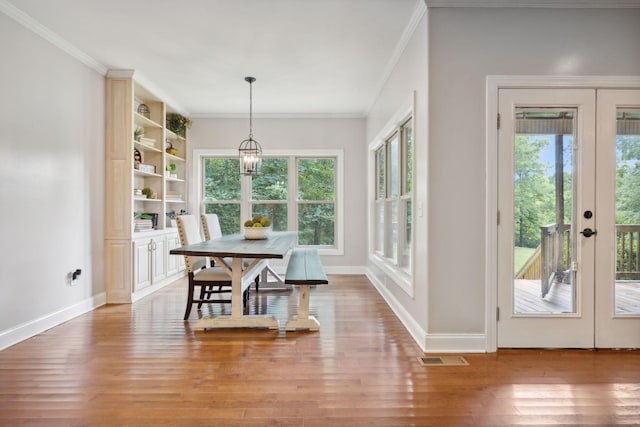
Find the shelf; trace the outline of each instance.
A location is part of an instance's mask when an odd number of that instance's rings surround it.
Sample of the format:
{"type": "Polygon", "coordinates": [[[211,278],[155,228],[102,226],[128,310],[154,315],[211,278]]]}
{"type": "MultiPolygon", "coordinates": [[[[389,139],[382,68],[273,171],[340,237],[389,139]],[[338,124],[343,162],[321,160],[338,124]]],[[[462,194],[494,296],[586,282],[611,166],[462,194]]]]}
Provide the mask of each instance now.
{"type": "Polygon", "coordinates": [[[178,203],[182,204],[186,202],[183,200],[172,200],[168,199],[164,201],[168,204],[169,203],[178,203]]]}
{"type": "Polygon", "coordinates": [[[135,123],[141,126],[146,127],[150,127],[161,128],[163,127],[159,124],[155,122],[136,112],[134,112],[134,117],[135,123]]]}
{"type": "Polygon", "coordinates": [[[164,176],[155,173],[151,173],[145,172],[135,169],[134,170],[134,175],[143,177],[154,178],[161,178],[164,176]]]}
{"type": "Polygon", "coordinates": [[[186,182],[182,179],[178,178],[171,178],[167,177],[165,178],[167,182],[186,182]]]}
{"type": "Polygon", "coordinates": [[[146,202],[153,202],[151,203],[159,202],[163,202],[163,200],[161,199],[151,199],[144,197],[133,197],[134,202],[135,201],[146,202]]]}
{"type": "Polygon", "coordinates": [[[142,151],[153,152],[157,152],[159,153],[163,151],[159,149],[154,146],[150,146],[137,141],[134,141],[134,147],[137,148],[142,151]]]}
{"type": "Polygon", "coordinates": [[[167,160],[182,162],[185,162],[185,159],[171,154],[165,152],[165,156],[167,160]]]}
{"type": "Polygon", "coordinates": [[[183,137],[178,135],[174,132],[171,130],[167,128],[166,130],[165,128],[166,136],[166,137],[172,140],[182,141],[186,141],[187,140],[183,137]]]}

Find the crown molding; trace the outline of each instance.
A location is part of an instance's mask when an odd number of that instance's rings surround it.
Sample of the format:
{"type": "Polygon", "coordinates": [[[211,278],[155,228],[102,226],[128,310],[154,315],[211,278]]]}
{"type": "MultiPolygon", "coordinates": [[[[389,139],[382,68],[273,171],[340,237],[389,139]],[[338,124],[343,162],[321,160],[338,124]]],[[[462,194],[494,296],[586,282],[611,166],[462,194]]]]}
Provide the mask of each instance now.
{"type": "Polygon", "coordinates": [[[398,63],[401,57],[401,56],[412,37],[419,23],[427,10],[426,0],[418,0],[410,20],[402,34],[400,39],[396,45],[394,51],[387,64],[380,80],[373,93],[367,105],[366,114],[368,115],[371,111],[376,101],[379,97],[387,82],[398,63]]]}
{"type": "MultiPolygon", "coordinates": [[[[366,118],[365,113],[289,113],[283,112],[285,113],[253,113],[253,118],[256,119],[362,119],[366,118]]],[[[194,113],[190,115],[190,119],[248,119],[248,113],[194,113]]]]}
{"type": "Polygon", "coordinates": [[[60,49],[90,68],[102,75],[106,75],[108,69],[106,66],[85,53],[66,40],[49,29],[36,20],[19,9],[12,4],[5,0],[0,0],[0,11],[12,19],[25,27],[60,49]]]}
{"type": "Polygon", "coordinates": [[[428,8],[469,8],[473,7],[478,8],[582,8],[640,8],[640,0],[425,0],[428,8]]]}

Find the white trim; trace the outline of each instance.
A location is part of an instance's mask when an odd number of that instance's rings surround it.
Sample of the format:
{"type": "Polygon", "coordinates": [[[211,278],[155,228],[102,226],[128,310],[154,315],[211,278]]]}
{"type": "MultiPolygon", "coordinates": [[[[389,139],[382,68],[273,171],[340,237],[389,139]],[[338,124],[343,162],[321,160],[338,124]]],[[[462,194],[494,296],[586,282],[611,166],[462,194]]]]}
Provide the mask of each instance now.
{"type": "MultiPolygon", "coordinates": [[[[328,112],[324,113],[297,113],[293,112],[275,113],[257,113],[253,112],[253,119],[328,119],[359,119],[366,118],[365,112],[343,113],[328,112]]],[[[191,114],[189,118],[196,119],[236,119],[240,118],[244,119],[248,118],[248,114],[239,112],[235,113],[212,112],[210,113],[201,112],[191,114]]]]}
{"type": "Polygon", "coordinates": [[[63,309],[18,325],[9,329],[0,332],[0,350],[3,350],[22,341],[32,337],[54,327],[106,304],[106,293],[102,292],[63,309]]]}
{"type": "Polygon", "coordinates": [[[487,8],[508,8],[512,7],[525,8],[604,8],[608,9],[615,8],[636,8],[640,7],[640,0],[425,0],[429,8],[455,8],[464,7],[487,8]]]}
{"type": "Polygon", "coordinates": [[[137,291],[132,294],[132,303],[140,300],[158,291],[180,279],[186,277],[186,270],[176,276],[172,275],[172,276],[157,283],[153,283],[152,285],[145,288],[141,290],[137,291]]]}
{"type": "Polygon", "coordinates": [[[406,47],[410,41],[422,18],[427,11],[427,7],[424,0],[418,0],[413,13],[398,42],[391,56],[377,85],[369,102],[365,117],[370,115],[375,103],[385,86],[392,73],[395,69],[406,47]]]}
{"type": "Polygon", "coordinates": [[[388,292],[387,288],[380,282],[369,268],[366,274],[368,279],[374,286],[394,313],[405,327],[414,340],[423,352],[427,352],[427,336],[426,332],[396,298],[392,293],[388,292]]]}
{"type": "Polygon", "coordinates": [[[91,57],[63,38],[12,4],[5,0],[0,0],[0,11],[17,22],[68,54],[80,62],[102,75],[106,75],[108,68],[103,64],[91,57]]]}
{"type": "MultiPolygon", "coordinates": [[[[331,157],[336,158],[336,169],[337,173],[335,202],[337,206],[336,213],[337,220],[336,239],[336,243],[334,247],[318,247],[319,254],[323,256],[344,256],[344,224],[345,220],[344,211],[344,149],[305,149],[267,150],[263,151],[263,157],[331,157]]],[[[238,153],[236,149],[195,149],[192,153],[192,157],[189,162],[193,165],[192,172],[192,180],[191,191],[189,199],[193,201],[192,211],[202,213],[202,202],[201,198],[202,190],[202,183],[200,179],[202,172],[202,159],[205,157],[237,157],[238,153]]]]}
{"type": "Polygon", "coordinates": [[[486,343],[484,334],[427,334],[426,339],[426,353],[485,353],[486,343]]]}
{"type": "Polygon", "coordinates": [[[485,323],[486,351],[494,353],[497,349],[497,322],[496,318],[497,298],[497,258],[498,254],[497,235],[497,207],[498,203],[497,184],[497,158],[498,150],[497,143],[498,133],[496,127],[498,108],[498,90],[504,88],[640,88],[640,76],[518,76],[497,75],[486,77],[486,156],[485,160],[486,164],[486,199],[485,214],[486,218],[485,231],[485,323]]]}

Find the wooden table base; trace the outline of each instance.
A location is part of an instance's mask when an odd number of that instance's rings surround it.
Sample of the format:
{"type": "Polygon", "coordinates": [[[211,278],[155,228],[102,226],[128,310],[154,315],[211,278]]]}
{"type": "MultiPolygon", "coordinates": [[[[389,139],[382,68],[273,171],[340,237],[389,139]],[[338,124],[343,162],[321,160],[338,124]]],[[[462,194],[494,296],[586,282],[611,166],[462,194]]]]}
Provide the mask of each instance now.
{"type": "Polygon", "coordinates": [[[278,321],[272,316],[258,316],[246,315],[241,317],[227,316],[208,317],[200,319],[194,327],[194,330],[216,329],[227,328],[258,328],[279,329],[278,321]]]}

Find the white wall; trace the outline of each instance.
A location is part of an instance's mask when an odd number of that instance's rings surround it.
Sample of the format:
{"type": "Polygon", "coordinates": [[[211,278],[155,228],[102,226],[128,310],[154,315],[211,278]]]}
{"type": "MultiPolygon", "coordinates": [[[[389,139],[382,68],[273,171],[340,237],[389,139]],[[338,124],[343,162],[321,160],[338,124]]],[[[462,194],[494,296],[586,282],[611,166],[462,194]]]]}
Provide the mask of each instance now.
{"type": "Polygon", "coordinates": [[[429,99],[430,111],[429,148],[429,196],[430,216],[429,225],[430,249],[429,264],[429,329],[430,333],[459,334],[483,334],[485,326],[484,298],[485,254],[485,96],[487,75],[640,75],[640,9],[560,9],[438,8],[429,10],[429,99]]]}
{"type": "Polygon", "coordinates": [[[369,261],[370,276],[386,299],[420,345],[424,347],[427,324],[428,300],[428,249],[429,237],[427,227],[427,222],[430,209],[427,197],[428,184],[427,173],[428,157],[429,153],[427,133],[428,125],[427,85],[428,79],[427,46],[427,27],[428,21],[425,14],[421,19],[393,71],[376,100],[367,118],[367,143],[373,142],[391,119],[407,102],[415,91],[414,127],[415,161],[414,203],[416,207],[423,206],[423,216],[416,215],[414,219],[415,236],[414,249],[414,288],[412,296],[396,285],[394,281],[373,263],[369,261]]]}
{"type": "MultiPolygon", "coordinates": [[[[269,150],[300,149],[344,149],[344,203],[345,221],[344,256],[323,256],[323,263],[329,272],[338,271],[361,273],[365,264],[366,240],[366,181],[364,172],[366,168],[365,149],[365,128],[364,119],[330,118],[286,118],[270,119],[253,117],[253,136],[262,146],[263,150],[267,155],[269,150]],[[347,269],[341,271],[339,267],[347,269]]],[[[189,142],[190,152],[194,149],[237,149],[241,141],[248,136],[248,117],[237,119],[217,119],[195,118],[189,133],[189,142]]],[[[198,211],[198,206],[191,206],[192,211],[198,211]]]]}
{"type": "Polygon", "coordinates": [[[4,15],[0,14],[0,111],[0,150],[2,162],[0,169],[0,201],[2,208],[0,228],[0,349],[91,307],[104,291],[103,274],[104,124],[105,89],[103,77],[4,15]],[[68,273],[78,268],[83,270],[78,286],[70,287],[67,282],[68,273]]]}

